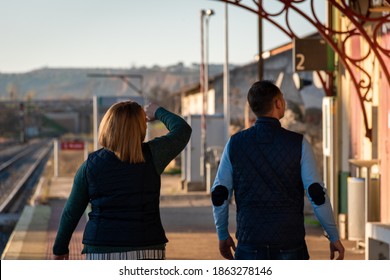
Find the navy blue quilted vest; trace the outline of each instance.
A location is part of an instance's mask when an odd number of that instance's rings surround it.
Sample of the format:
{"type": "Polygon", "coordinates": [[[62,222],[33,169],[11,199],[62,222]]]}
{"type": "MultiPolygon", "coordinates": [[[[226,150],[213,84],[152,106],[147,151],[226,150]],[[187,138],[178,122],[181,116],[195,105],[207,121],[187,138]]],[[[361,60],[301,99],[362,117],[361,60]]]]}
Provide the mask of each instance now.
{"type": "Polygon", "coordinates": [[[304,204],[304,193],[300,165],[303,135],[283,129],[277,119],[263,117],[258,119],[253,127],[235,134],[231,139],[229,154],[233,169],[233,184],[237,209],[237,228],[236,237],[241,244],[259,245],[272,244],[296,244],[304,241],[305,234],[303,210],[304,204]]]}
{"type": "Polygon", "coordinates": [[[160,177],[155,170],[148,144],[143,144],[143,152],[146,162],[144,163],[132,164],[121,162],[114,154],[106,149],[101,149],[89,155],[86,167],[86,174],[90,199],[92,210],[89,214],[89,220],[86,226],[83,239],[84,244],[99,246],[122,246],[139,247],[166,243],[167,239],[161,222],[159,209],[160,187],[160,177]]]}

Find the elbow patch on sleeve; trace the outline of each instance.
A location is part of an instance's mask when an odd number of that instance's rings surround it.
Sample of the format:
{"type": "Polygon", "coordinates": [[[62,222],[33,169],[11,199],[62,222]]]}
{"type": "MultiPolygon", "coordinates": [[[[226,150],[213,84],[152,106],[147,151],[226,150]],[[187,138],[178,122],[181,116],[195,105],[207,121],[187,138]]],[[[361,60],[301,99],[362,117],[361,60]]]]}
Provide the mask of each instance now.
{"type": "Polygon", "coordinates": [[[214,206],[221,206],[224,202],[224,201],[228,199],[228,190],[225,186],[219,185],[215,187],[215,188],[212,192],[211,196],[212,202],[214,206]]]}
{"type": "Polygon", "coordinates": [[[325,203],[325,193],[322,187],[319,183],[314,183],[310,185],[308,189],[308,192],[313,201],[316,205],[321,205],[325,203]]]}

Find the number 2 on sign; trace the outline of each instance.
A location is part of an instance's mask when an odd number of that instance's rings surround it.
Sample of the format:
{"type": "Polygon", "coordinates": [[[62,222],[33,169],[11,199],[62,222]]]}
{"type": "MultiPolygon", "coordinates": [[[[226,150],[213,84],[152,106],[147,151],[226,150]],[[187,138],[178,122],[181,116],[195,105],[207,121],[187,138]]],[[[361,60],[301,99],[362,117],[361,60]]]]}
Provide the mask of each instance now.
{"type": "Polygon", "coordinates": [[[299,53],[297,54],[296,55],[297,62],[296,66],[296,70],[305,70],[304,64],[305,60],[305,56],[303,54],[299,53]]]}

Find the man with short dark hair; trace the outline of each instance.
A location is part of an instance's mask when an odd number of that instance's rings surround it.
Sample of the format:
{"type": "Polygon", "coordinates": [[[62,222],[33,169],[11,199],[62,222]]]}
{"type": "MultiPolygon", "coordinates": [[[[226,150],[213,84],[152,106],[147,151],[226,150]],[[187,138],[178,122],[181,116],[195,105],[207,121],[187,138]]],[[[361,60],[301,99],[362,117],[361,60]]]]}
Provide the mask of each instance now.
{"type": "Polygon", "coordinates": [[[334,258],[337,250],[337,259],[344,259],[344,251],[333,216],[333,212],[323,183],[317,172],[315,159],[310,145],[302,135],[282,128],[279,119],[283,118],[286,104],[280,89],[272,81],[257,81],[249,90],[247,98],[250,106],[257,118],[256,123],[250,128],[242,131],[232,136],[225,147],[212,189],[212,198],[214,217],[218,235],[220,254],[227,259],[233,259],[233,250],[235,259],[269,259],[274,260],[291,259],[300,260],[309,259],[305,239],[304,216],[304,191],[312,205],[316,216],[329,237],[330,243],[330,259],[334,258]],[[234,193],[237,210],[237,225],[236,236],[238,241],[237,248],[228,230],[229,200],[234,193]]]}

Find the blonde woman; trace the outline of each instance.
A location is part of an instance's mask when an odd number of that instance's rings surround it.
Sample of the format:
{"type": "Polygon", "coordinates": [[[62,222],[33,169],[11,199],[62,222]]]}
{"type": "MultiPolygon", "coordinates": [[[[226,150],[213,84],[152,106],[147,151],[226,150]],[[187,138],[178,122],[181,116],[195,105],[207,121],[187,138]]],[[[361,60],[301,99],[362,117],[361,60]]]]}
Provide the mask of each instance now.
{"type": "Polygon", "coordinates": [[[83,241],[84,247],[82,253],[86,255],[86,259],[165,259],[165,245],[167,241],[160,217],[159,207],[160,187],[160,175],[171,160],[175,158],[184,148],[190,139],[191,127],[180,117],[154,104],[149,104],[144,110],[137,102],[127,101],[115,104],[107,111],[100,124],[99,142],[102,148],[90,154],[88,158],[81,166],[75,176],[71,193],[64,208],[53,249],[54,259],[69,259],[69,243],[74,230],[89,202],[92,209],[84,232],[83,241]],[[166,135],[144,143],[147,121],[160,120],[170,132],[166,135]]]}

